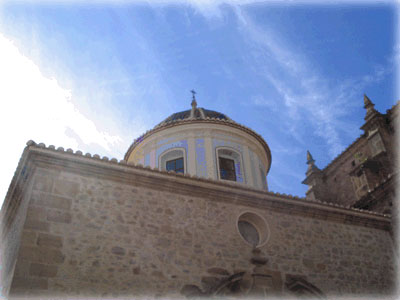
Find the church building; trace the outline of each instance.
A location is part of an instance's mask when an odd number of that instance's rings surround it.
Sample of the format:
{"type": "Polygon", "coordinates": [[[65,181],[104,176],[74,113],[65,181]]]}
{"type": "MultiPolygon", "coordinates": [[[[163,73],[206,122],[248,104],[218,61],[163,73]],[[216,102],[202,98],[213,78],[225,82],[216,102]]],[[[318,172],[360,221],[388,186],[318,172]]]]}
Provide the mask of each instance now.
{"type": "Polygon", "coordinates": [[[1,295],[7,298],[43,297],[62,298],[96,297],[101,298],[179,298],[223,296],[263,298],[274,297],[290,298],[305,297],[323,298],[341,296],[389,296],[395,293],[395,236],[393,232],[396,178],[394,137],[399,104],[382,114],[376,111],[371,100],[364,96],[366,115],[362,135],[324,169],[318,168],[310,152],[306,153],[308,168],[303,183],[310,186],[304,198],[268,191],[268,175],[272,161],[270,148],[263,137],[220,112],[198,107],[194,95],[190,109],[173,114],[132,142],[122,161],[29,141],[21,157],[1,211],[1,295]]]}

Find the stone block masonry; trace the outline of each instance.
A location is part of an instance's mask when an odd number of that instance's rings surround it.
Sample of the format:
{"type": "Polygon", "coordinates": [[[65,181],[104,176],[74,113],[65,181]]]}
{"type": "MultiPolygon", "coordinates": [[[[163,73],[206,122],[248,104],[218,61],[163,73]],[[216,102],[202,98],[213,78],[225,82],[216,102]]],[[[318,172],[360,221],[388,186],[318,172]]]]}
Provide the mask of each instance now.
{"type": "MultiPolygon", "coordinates": [[[[183,298],[182,292],[210,292],[221,279],[236,274],[256,272],[258,284],[271,292],[289,295],[285,283],[288,278],[304,278],[327,295],[368,294],[387,294],[392,291],[394,274],[393,245],[389,234],[384,228],[386,218],[357,212],[359,218],[333,217],[338,208],[309,203],[306,210],[295,209],[295,200],[276,195],[210,181],[204,181],[125,166],[110,167],[110,163],[100,162],[92,163],[91,159],[66,163],[69,154],[65,154],[62,159],[55,161],[43,155],[33,175],[29,201],[10,292],[11,296],[97,297],[140,296],[183,298]],[[266,258],[266,265],[254,270],[252,247],[240,236],[237,225],[238,217],[245,212],[255,213],[265,220],[268,228],[268,241],[260,247],[261,255],[266,258]]],[[[350,217],[354,212],[342,212],[350,217]]]]}

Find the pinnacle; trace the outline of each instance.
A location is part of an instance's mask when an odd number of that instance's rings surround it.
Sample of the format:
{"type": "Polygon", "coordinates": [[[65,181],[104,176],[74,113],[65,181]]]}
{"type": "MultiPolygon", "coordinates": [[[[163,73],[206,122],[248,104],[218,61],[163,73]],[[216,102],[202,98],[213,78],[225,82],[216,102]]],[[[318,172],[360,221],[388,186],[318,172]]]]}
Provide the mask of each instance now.
{"type": "Polygon", "coordinates": [[[307,164],[314,164],[315,161],[312,156],[310,152],[309,151],[308,149],[307,151],[307,164]]]}
{"type": "Polygon", "coordinates": [[[371,100],[370,100],[366,94],[364,94],[364,107],[367,108],[367,106],[372,106],[370,105],[374,106],[374,105],[371,100]]]}
{"type": "Polygon", "coordinates": [[[366,115],[364,119],[367,120],[368,120],[373,116],[378,113],[375,109],[374,107],[375,105],[368,97],[365,93],[364,95],[364,107],[366,110],[366,115]]]}
{"type": "Polygon", "coordinates": [[[307,149],[307,162],[306,162],[308,166],[307,173],[306,171],[307,176],[313,172],[316,171],[320,171],[320,169],[315,165],[315,161],[312,156],[310,152],[307,149]]]}

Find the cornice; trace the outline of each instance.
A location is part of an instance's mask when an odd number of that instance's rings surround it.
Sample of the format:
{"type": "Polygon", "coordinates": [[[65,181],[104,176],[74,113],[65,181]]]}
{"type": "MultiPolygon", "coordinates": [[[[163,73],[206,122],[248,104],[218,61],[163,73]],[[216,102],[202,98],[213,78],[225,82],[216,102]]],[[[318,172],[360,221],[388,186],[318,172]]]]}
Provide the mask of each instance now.
{"type": "Polygon", "coordinates": [[[208,117],[204,119],[191,119],[175,120],[170,122],[157,125],[156,127],[146,132],[133,142],[128,149],[124,157],[124,160],[128,161],[128,158],[136,146],[138,145],[145,139],[157,132],[170,128],[177,126],[189,124],[202,123],[215,124],[224,125],[239,129],[249,134],[257,139],[261,144],[266,152],[269,163],[267,173],[269,173],[272,161],[271,160],[271,152],[268,145],[262,137],[262,136],[257,133],[253,130],[245,126],[235,122],[229,119],[227,120],[208,117]]]}
{"type": "Polygon", "coordinates": [[[80,151],[75,152],[71,149],[64,150],[61,146],[56,150],[54,146],[46,147],[43,143],[37,144],[30,140],[24,152],[27,157],[26,161],[32,163],[35,167],[52,168],[60,169],[98,178],[111,180],[127,184],[141,185],[145,187],[202,197],[215,201],[234,203],[286,214],[310,217],[343,223],[377,228],[386,230],[390,229],[390,216],[373,212],[320,201],[312,201],[295,196],[265,191],[243,185],[193,176],[172,172],[161,171],[140,165],[129,164],[124,160],[111,159],[97,155],[84,154],[80,151]],[[153,184],[157,180],[157,185],[153,184]]]}

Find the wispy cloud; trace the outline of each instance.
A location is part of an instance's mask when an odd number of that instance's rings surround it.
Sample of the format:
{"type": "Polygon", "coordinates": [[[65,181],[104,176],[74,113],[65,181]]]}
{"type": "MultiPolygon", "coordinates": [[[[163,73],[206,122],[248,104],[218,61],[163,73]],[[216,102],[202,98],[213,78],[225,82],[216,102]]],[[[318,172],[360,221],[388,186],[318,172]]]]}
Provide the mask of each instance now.
{"type": "MultiPolygon", "coordinates": [[[[278,113],[279,107],[276,102],[272,99],[268,99],[261,95],[256,95],[252,97],[251,98],[251,104],[261,107],[266,107],[275,113],[278,113]]],[[[246,102],[245,102],[246,104],[248,103],[246,102]]]]}
{"type": "MultiPolygon", "coordinates": [[[[0,99],[2,99],[2,109],[0,109],[0,134],[2,138],[1,157],[8,158],[3,160],[0,176],[3,183],[9,182],[17,164],[20,155],[26,141],[32,139],[39,142],[77,149],[86,150],[91,149],[102,154],[109,154],[126,142],[121,136],[103,130],[99,130],[97,124],[92,120],[83,115],[73,103],[71,91],[62,88],[55,79],[50,79],[43,76],[39,68],[29,59],[21,54],[13,43],[0,34],[0,81],[2,86],[0,90],[0,99]]],[[[3,199],[6,192],[7,184],[1,184],[0,199],[3,199]]]]}
{"type": "MultiPolygon", "coordinates": [[[[361,102],[360,96],[367,85],[381,81],[390,70],[381,66],[376,66],[374,73],[357,79],[345,80],[339,83],[333,82],[326,76],[313,68],[306,57],[278,38],[275,33],[258,27],[240,6],[236,6],[235,10],[237,17],[240,22],[240,27],[247,42],[252,45],[254,59],[259,65],[255,70],[258,74],[266,79],[274,87],[281,97],[273,104],[268,100],[264,105],[273,107],[283,103],[286,113],[285,118],[288,117],[286,125],[294,137],[300,142],[305,139],[296,129],[300,123],[306,122],[311,124],[313,133],[325,140],[330,149],[329,154],[332,159],[345,148],[337,124],[342,123],[342,128],[346,127],[343,118],[355,104],[356,97],[361,102]]],[[[256,104],[261,105],[259,98],[256,104]]]]}
{"type": "MultiPolygon", "coordinates": [[[[56,144],[61,138],[65,142],[65,137],[64,133],[67,128],[79,133],[80,137],[88,143],[94,143],[108,151],[116,144],[121,141],[120,137],[98,130],[95,123],[81,114],[71,101],[71,91],[61,88],[54,78],[50,79],[43,76],[38,67],[30,60],[21,54],[11,41],[0,35],[0,58],[2,67],[0,73],[0,78],[2,85],[0,98],[7,100],[2,103],[6,106],[2,113],[0,120],[2,124],[1,130],[13,141],[17,136],[16,131],[22,136],[42,138],[47,140],[51,138],[56,144]],[[4,130],[12,124],[13,131],[4,130]]],[[[67,138],[67,143],[72,147],[77,147],[76,141],[67,138]]]]}

